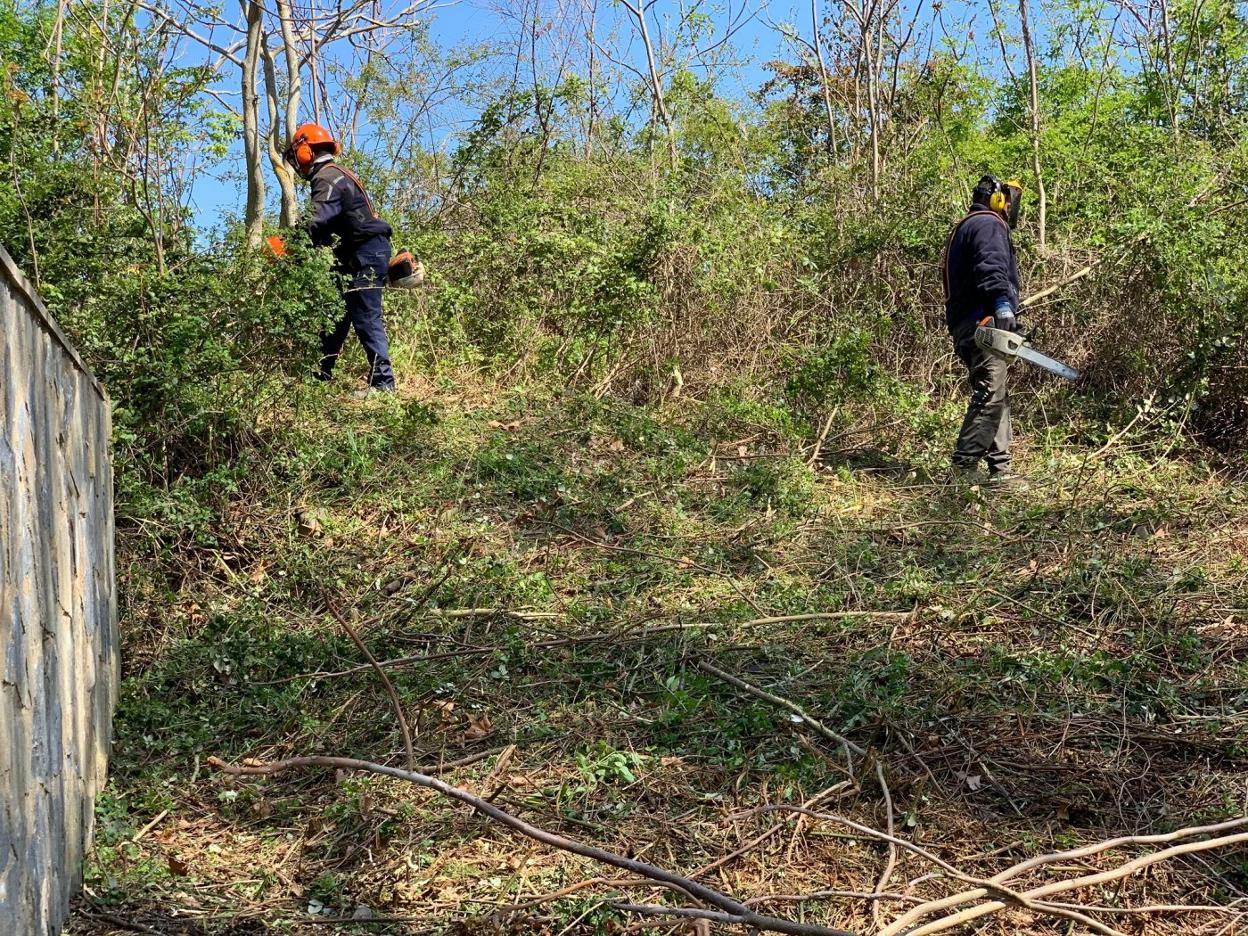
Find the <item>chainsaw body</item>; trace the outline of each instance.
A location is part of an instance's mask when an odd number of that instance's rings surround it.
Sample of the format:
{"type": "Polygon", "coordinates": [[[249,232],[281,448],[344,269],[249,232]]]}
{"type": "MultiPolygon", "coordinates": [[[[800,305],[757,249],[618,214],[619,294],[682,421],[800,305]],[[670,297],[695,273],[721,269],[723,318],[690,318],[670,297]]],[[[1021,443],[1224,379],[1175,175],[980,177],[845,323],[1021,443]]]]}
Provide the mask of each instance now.
{"type": "Polygon", "coordinates": [[[1079,373],[1067,365],[1037,351],[1029,345],[1027,335],[981,324],[976,330],[974,338],[977,346],[988,354],[1011,363],[1020,359],[1071,381],[1079,380],[1079,373]]]}
{"type": "Polygon", "coordinates": [[[408,250],[401,250],[390,262],[388,272],[388,282],[390,286],[403,289],[413,289],[418,287],[425,281],[425,269],[423,263],[408,250]]]}

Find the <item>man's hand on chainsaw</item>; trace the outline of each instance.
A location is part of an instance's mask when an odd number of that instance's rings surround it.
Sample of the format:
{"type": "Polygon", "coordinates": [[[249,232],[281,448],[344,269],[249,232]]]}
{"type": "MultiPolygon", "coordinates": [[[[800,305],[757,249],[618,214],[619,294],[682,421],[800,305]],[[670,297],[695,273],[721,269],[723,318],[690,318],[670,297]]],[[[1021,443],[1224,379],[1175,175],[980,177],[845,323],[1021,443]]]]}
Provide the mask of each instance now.
{"type": "Polygon", "coordinates": [[[1003,295],[997,299],[993,315],[995,327],[1007,331],[1014,332],[1019,330],[1019,324],[1010,299],[1003,295]]]}

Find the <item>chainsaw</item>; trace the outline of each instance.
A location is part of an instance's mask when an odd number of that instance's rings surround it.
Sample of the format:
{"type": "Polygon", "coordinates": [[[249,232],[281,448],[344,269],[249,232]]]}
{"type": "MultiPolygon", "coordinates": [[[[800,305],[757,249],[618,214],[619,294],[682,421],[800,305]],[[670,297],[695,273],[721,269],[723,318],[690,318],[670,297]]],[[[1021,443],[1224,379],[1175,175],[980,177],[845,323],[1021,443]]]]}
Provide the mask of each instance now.
{"type": "MultiPolygon", "coordinates": [[[[424,283],[426,274],[424,264],[408,250],[403,249],[389,262],[386,284],[392,288],[407,289],[415,289],[424,283]]],[[[265,240],[273,258],[286,258],[289,254],[284,238],[279,235],[272,235],[265,240]]]]}
{"type": "Polygon", "coordinates": [[[1077,381],[1080,375],[1076,370],[1064,363],[1037,351],[1030,344],[1030,335],[992,327],[983,323],[993,321],[992,317],[986,317],[977,327],[974,337],[976,345],[988,354],[1010,363],[1020,359],[1057,375],[1069,381],[1077,381]]]}

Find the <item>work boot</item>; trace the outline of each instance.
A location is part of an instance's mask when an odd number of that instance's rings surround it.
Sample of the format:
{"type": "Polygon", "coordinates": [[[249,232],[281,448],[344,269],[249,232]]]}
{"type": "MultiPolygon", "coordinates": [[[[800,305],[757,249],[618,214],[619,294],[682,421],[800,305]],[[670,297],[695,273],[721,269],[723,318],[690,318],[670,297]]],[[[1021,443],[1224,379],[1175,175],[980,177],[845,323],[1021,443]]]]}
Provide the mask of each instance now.
{"type": "Polygon", "coordinates": [[[1009,491],[1020,491],[1025,490],[1030,486],[1026,478],[1007,469],[989,470],[987,482],[994,490],[1009,491]]]}
{"type": "Polygon", "coordinates": [[[950,483],[963,484],[977,484],[984,480],[984,475],[977,465],[962,465],[955,462],[950,468],[948,478],[950,483]]]}
{"type": "Polygon", "coordinates": [[[370,386],[366,388],[354,391],[352,395],[355,399],[362,400],[368,399],[376,395],[391,395],[395,393],[396,389],[394,384],[384,384],[382,385],[370,386]]]}

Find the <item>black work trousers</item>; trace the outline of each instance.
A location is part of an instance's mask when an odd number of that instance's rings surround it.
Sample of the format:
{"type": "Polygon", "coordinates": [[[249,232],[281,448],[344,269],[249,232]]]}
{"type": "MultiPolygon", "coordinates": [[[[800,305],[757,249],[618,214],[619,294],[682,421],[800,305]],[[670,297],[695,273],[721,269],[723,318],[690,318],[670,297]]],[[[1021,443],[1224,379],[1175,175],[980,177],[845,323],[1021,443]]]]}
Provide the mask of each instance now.
{"type": "Polygon", "coordinates": [[[974,337],[977,321],[972,319],[951,330],[956,354],[967,368],[970,391],[970,399],[953,454],[953,463],[956,468],[968,470],[976,468],[982,458],[991,472],[1005,471],[1010,466],[1012,434],[1007,378],[1008,362],[989,355],[975,344],[974,337]]]}
{"type": "Polygon", "coordinates": [[[358,247],[350,256],[340,259],[338,268],[343,277],[343,293],[345,313],[333,330],[322,335],[321,346],[323,356],[320,365],[322,374],[328,377],[344,347],[349,332],[353,328],[364,349],[369,366],[369,384],[375,388],[393,389],[395,379],[389,355],[387,336],[382,316],[383,309],[382,292],[387,277],[391,251],[389,238],[378,236],[358,247]]]}

